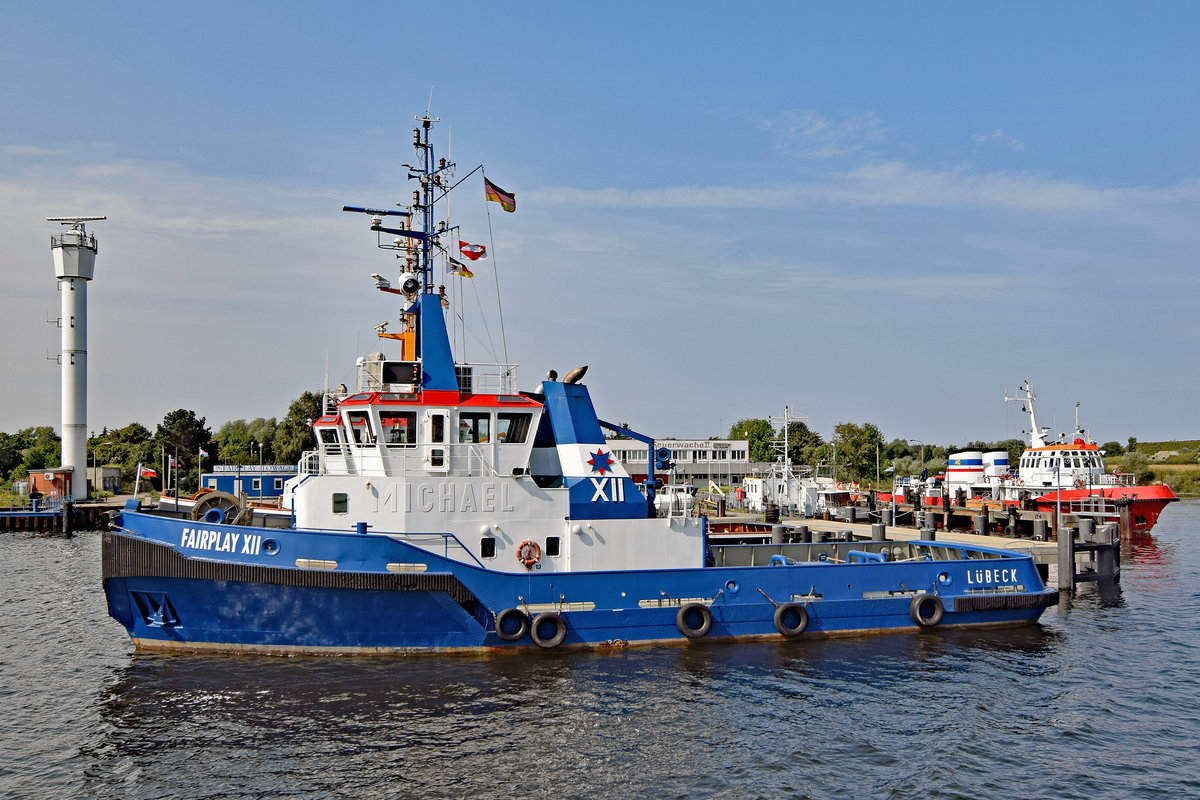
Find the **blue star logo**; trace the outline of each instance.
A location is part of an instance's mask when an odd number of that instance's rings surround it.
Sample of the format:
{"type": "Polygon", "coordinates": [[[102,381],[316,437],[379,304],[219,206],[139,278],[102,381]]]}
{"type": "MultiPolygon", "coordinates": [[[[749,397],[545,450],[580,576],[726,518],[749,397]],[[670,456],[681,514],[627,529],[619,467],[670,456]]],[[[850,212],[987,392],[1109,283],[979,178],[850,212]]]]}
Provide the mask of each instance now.
{"type": "Polygon", "coordinates": [[[598,472],[603,476],[606,471],[612,471],[611,466],[613,462],[609,454],[603,453],[600,449],[595,453],[591,454],[592,458],[587,463],[592,465],[592,472],[598,472]]]}

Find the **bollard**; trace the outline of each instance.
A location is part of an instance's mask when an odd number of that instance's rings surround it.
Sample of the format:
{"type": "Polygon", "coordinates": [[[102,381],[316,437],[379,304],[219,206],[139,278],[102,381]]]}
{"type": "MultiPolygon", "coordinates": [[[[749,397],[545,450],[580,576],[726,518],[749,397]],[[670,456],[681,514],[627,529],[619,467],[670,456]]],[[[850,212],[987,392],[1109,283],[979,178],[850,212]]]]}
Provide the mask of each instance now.
{"type": "Polygon", "coordinates": [[[936,541],[936,533],[935,529],[929,528],[924,528],[920,530],[919,539],[925,541],[936,541]]]}
{"type": "Polygon", "coordinates": [[[1058,543],[1057,553],[1058,565],[1058,587],[1060,591],[1073,592],[1075,587],[1075,529],[1071,527],[1060,527],[1057,535],[1058,543]]]}
{"type": "Polygon", "coordinates": [[[894,516],[891,508],[885,508],[882,512],[882,518],[884,526],[894,526],[894,516]]]}
{"type": "Polygon", "coordinates": [[[73,535],[74,509],[73,498],[65,498],[62,504],[61,510],[62,514],[62,525],[61,529],[62,533],[69,537],[73,535]]]}
{"type": "Polygon", "coordinates": [[[1097,567],[1098,576],[1106,580],[1116,582],[1120,580],[1120,542],[1119,525],[1115,523],[1103,525],[1100,532],[1101,542],[1106,545],[1098,554],[1097,567]]]}
{"type": "Polygon", "coordinates": [[[771,543],[774,545],[781,545],[785,543],[784,530],[785,530],[783,524],[777,524],[771,526],[771,543]]]}
{"type": "Polygon", "coordinates": [[[1045,519],[1039,517],[1033,521],[1033,539],[1036,541],[1047,541],[1047,524],[1045,519]]]}
{"type": "Polygon", "coordinates": [[[797,528],[798,536],[801,543],[811,544],[813,541],[812,533],[808,526],[802,525],[797,528]]]}
{"type": "Polygon", "coordinates": [[[987,516],[985,512],[975,516],[973,524],[973,533],[976,535],[986,535],[987,531],[987,516]]]}
{"type": "Polygon", "coordinates": [[[878,523],[871,524],[871,541],[876,542],[880,542],[885,541],[885,532],[886,528],[885,525],[878,523]]]}

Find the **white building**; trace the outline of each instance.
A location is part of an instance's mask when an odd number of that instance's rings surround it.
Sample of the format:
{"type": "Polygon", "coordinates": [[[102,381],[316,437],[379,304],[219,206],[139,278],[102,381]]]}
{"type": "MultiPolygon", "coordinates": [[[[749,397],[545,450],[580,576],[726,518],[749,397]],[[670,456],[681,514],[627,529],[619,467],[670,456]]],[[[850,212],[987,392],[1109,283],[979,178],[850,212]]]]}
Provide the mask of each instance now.
{"type": "MultiPolygon", "coordinates": [[[[722,486],[739,484],[743,478],[753,474],[755,469],[764,466],[749,461],[749,440],[684,440],[667,439],[655,441],[656,448],[665,447],[672,451],[671,461],[675,464],[675,478],[680,482],[690,482],[696,485],[707,485],[709,479],[722,486]]],[[[648,447],[644,443],[631,439],[606,439],[614,457],[618,459],[635,481],[644,480],[648,471],[647,467],[648,447]]]]}

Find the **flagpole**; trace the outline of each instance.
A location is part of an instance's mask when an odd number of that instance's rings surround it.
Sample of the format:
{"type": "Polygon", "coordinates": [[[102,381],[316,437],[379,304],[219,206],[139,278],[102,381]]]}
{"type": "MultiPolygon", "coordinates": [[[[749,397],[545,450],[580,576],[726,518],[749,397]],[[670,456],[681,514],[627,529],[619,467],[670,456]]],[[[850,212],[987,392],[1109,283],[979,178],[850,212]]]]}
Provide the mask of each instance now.
{"type": "Polygon", "coordinates": [[[137,467],[135,481],[134,499],[136,500],[139,493],[141,472],[142,468],[142,464],[139,460],[137,467]]]}

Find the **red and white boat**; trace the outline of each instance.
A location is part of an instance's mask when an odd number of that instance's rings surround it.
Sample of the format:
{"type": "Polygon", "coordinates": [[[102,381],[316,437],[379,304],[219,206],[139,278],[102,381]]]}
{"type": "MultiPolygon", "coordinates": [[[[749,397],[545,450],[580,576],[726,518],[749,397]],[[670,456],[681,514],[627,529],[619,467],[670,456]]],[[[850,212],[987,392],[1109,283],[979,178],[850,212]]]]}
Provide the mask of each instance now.
{"type": "MultiPolygon", "coordinates": [[[[1103,459],[1104,453],[1078,424],[1078,403],[1076,407],[1076,428],[1073,434],[1048,443],[1049,428],[1038,426],[1035,410],[1036,398],[1027,379],[1020,388],[1022,395],[1005,401],[1020,401],[1030,420],[1030,443],[1021,456],[1016,470],[1010,470],[1008,452],[962,451],[950,454],[945,477],[923,482],[919,492],[923,506],[940,506],[947,500],[957,506],[970,506],[990,503],[1019,506],[1038,511],[1088,515],[1107,522],[1118,522],[1121,508],[1130,507],[1133,532],[1146,533],[1153,528],[1164,508],[1179,499],[1167,485],[1137,484],[1133,473],[1107,472],[1103,459]]],[[[880,495],[884,502],[890,501],[890,496],[880,495]]]]}

